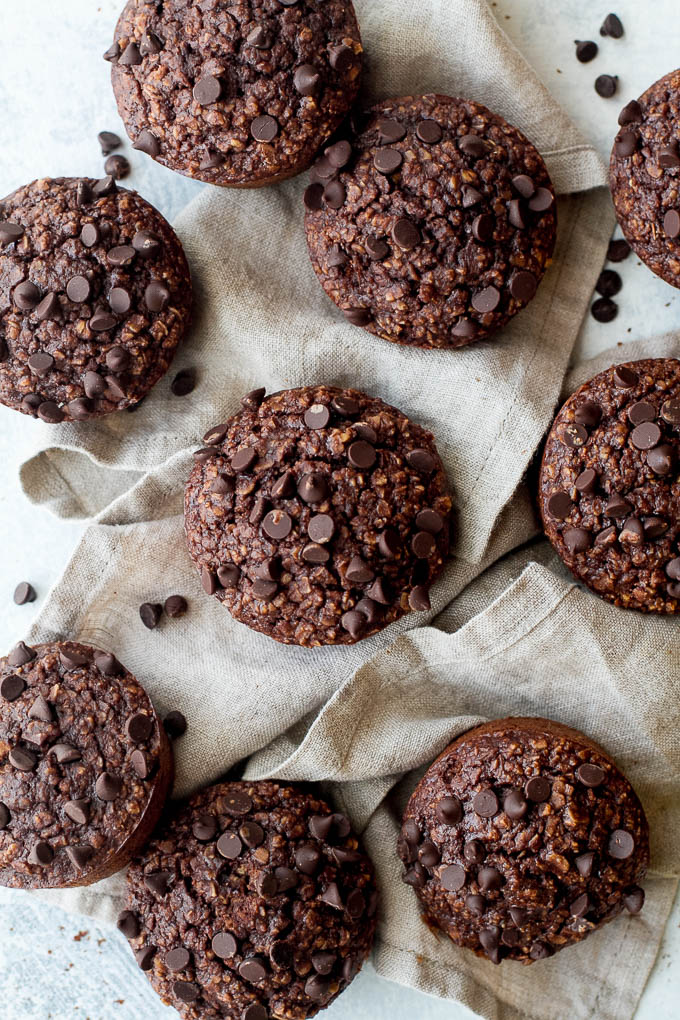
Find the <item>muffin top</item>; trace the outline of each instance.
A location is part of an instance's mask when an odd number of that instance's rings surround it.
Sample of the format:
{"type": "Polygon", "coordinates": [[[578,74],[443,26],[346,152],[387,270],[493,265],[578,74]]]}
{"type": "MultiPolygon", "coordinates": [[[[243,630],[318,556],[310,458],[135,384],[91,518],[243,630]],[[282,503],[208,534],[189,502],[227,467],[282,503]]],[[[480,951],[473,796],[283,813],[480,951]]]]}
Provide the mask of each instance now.
{"type": "Polygon", "coordinates": [[[19,189],[0,202],[0,402],[49,423],[86,420],[128,407],[139,401],[166,371],[189,322],[192,300],[190,272],[179,239],[162,215],[136,193],[118,188],[111,176],[99,181],[77,178],[41,179],[19,189]]]}
{"type": "Polygon", "coordinates": [[[577,578],[602,597],[618,606],[650,612],[677,613],[680,608],[680,496],[676,476],[680,443],[680,361],[673,359],[649,359],[614,366],[591,379],[573,394],[558,413],[547,439],[539,479],[539,503],[547,537],[577,578]]]}
{"type": "Polygon", "coordinates": [[[478,103],[436,94],[384,101],[368,110],[359,120],[357,137],[331,145],[312,169],[312,183],[305,193],[307,237],[312,263],[327,294],[344,311],[349,321],[386,339],[422,347],[456,347],[484,338],[500,328],[533,297],[554,248],[556,225],[555,195],[544,163],[536,149],[521,132],[478,103]]]}
{"type": "Polygon", "coordinates": [[[111,654],[71,641],[28,647],[22,642],[0,662],[0,885],[25,888],[48,888],[84,884],[110,872],[113,859],[145,817],[160,770],[167,784],[167,763],[161,759],[170,755],[163,729],[144,690],[111,654]]]}
{"type": "Polygon", "coordinates": [[[359,86],[362,53],[359,30],[351,0],[243,0],[229,5],[217,2],[187,4],[185,0],[167,0],[161,5],[129,0],[118,21],[114,44],[105,56],[112,61],[112,82],[121,116],[136,147],[172,169],[217,185],[254,186],[293,175],[308,167],[320,145],[333,132],[351,106],[359,86]]]}
{"type": "Polygon", "coordinates": [[[454,741],[431,766],[415,790],[405,812],[398,848],[406,869],[403,880],[414,887],[429,919],[455,942],[498,964],[504,957],[530,964],[578,941],[626,908],[636,914],[642,907],[644,895],[639,886],[649,863],[648,828],[644,812],[629,782],[605,753],[575,730],[542,719],[506,719],[475,728],[454,741]]]}
{"type": "Polygon", "coordinates": [[[610,163],[610,184],[617,217],[626,238],[637,255],[658,275],[675,287],[680,286],[680,200],[678,196],[680,181],[680,69],[666,75],[654,84],[639,99],[626,104],[619,117],[620,129],[613,146],[610,163]]]}
{"type": "Polygon", "coordinates": [[[185,492],[185,527],[190,554],[201,571],[204,588],[223,602],[237,620],[282,642],[306,645],[352,643],[381,629],[410,610],[429,609],[428,588],[441,571],[448,550],[451,501],[444,472],[431,434],[382,401],[355,390],[316,386],[280,392],[265,398],[263,389],[245,396],[240,413],[207,432],[185,492]]]}
{"type": "Polygon", "coordinates": [[[126,909],[119,919],[119,926],[129,939],[138,963],[162,998],[174,1006],[183,1018],[227,1017],[237,1020],[303,1020],[329,1004],[353,979],[368,954],[375,932],[377,899],[373,869],[346,817],[304,788],[270,782],[228,782],[202,790],[172,816],[128,872],[126,909]]]}

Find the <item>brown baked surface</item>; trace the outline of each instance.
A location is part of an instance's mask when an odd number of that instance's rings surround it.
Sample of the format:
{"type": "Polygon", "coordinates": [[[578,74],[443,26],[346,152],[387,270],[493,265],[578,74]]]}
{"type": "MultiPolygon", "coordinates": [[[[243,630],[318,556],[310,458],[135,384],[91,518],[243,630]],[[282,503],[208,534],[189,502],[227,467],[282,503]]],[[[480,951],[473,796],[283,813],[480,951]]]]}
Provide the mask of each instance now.
{"type": "Polygon", "coordinates": [[[305,193],[307,238],[312,264],[326,293],[345,313],[350,321],[388,340],[429,348],[458,347],[496,332],[532,298],[551,257],[556,235],[556,206],[552,185],[542,158],[526,137],[498,116],[475,102],[434,94],[383,101],[364,114],[350,149],[333,146],[312,169],[312,183],[305,193]]]}
{"type": "Polygon", "coordinates": [[[329,1004],[353,979],[369,953],[375,931],[377,898],[373,867],[343,814],[332,814],[326,803],[301,787],[270,782],[229,782],[203,789],[173,814],[128,872],[126,911],[118,923],[128,936],[138,962],[165,1003],[173,1005],[185,1020],[220,1018],[231,1020],[303,1019],[329,1004]]]}
{"type": "Polygon", "coordinates": [[[680,154],[678,150],[678,137],[680,133],[680,69],[663,77],[649,88],[638,100],[628,104],[619,118],[620,130],[613,145],[610,163],[610,185],[617,217],[626,238],[635,252],[653,272],[675,287],[680,287],[680,154]]]}
{"type": "Polygon", "coordinates": [[[108,654],[73,641],[27,646],[21,642],[0,664],[0,885],[23,888],[49,888],[89,884],[123,868],[149,836],[158,819],[172,783],[172,754],[165,732],[146,693],[132,675],[108,654]]]}
{"type": "Polygon", "coordinates": [[[379,399],[360,392],[321,385],[279,392],[263,399],[264,390],[243,399],[241,412],[204,435],[204,442],[212,444],[200,450],[185,492],[185,528],[190,554],[201,572],[204,589],[218,598],[239,621],[281,642],[305,645],[352,643],[377,631],[409,611],[429,609],[428,588],[441,571],[448,552],[451,502],[444,471],[431,434],[379,399]]]}
{"type": "Polygon", "coordinates": [[[222,186],[261,186],[299,173],[310,165],[320,145],[332,134],[354,101],[359,87],[362,53],[360,34],[351,0],[245,0],[231,5],[167,0],[161,5],[130,0],[120,16],[114,37],[112,79],[119,112],[134,143],[162,164],[185,175],[222,186]]]}
{"type": "Polygon", "coordinates": [[[118,188],[110,177],[102,182],[77,178],[43,179],[24,186],[0,202],[0,402],[50,423],[85,420],[129,407],[143,398],[166,371],[189,322],[192,302],[191,278],[181,244],[167,221],[137,193],[118,188]]]}
{"type": "Polygon", "coordinates": [[[680,494],[676,480],[680,435],[680,360],[650,359],[611,367],[581,386],[560,409],[546,441],[539,481],[539,503],[546,535],[576,577],[599,595],[618,606],[650,612],[677,613],[680,608],[680,560],[677,553],[680,534],[680,494]]]}
{"type": "Polygon", "coordinates": [[[644,812],[632,787],[607,754],[592,741],[568,727],[542,719],[509,718],[474,728],[455,740],[431,766],[412,795],[405,812],[398,848],[406,869],[404,881],[413,886],[423,906],[428,923],[446,932],[454,942],[498,963],[507,958],[530,964],[582,939],[627,908],[632,914],[640,911],[645,896],[637,884],[644,878],[649,861],[648,828],[644,812]]]}

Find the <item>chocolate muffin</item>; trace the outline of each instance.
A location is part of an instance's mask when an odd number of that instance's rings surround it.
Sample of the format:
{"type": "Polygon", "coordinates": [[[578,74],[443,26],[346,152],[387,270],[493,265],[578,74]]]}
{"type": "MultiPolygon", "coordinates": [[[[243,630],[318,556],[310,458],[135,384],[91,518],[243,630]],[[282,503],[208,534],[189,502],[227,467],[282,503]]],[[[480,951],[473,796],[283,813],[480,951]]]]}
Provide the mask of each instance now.
{"type": "Polygon", "coordinates": [[[162,215],[136,193],[118,188],[112,176],[99,180],[67,178],[38,180],[15,191],[0,203],[0,402],[46,422],[81,421],[126,408],[141,400],[167,370],[189,321],[192,301],[191,277],[180,241],[162,215]]]}
{"type": "Polygon", "coordinates": [[[185,175],[222,186],[258,187],[293,176],[308,168],[320,146],[332,134],[351,106],[359,88],[362,54],[360,34],[351,0],[246,0],[237,4],[189,3],[184,0],[167,0],[161,5],[140,0],[129,0],[117,24],[114,44],[104,56],[112,62],[112,80],[119,111],[134,145],[162,164],[185,175]]]}
{"type": "Polygon", "coordinates": [[[206,432],[185,492],[185,528],[190,554],[200,571],[205,592],[216,596],[239,621],[284,643],[302,645],[349,644],[373,634],[410,610],[429,610],[428,588],[441,571],[448,552],[451,503],[444,471],[431,434],[382,401],[357,391],[321,385],[279,392],[265,398],[263,388],[245,396],[240,413],[206,432]]]}
{"type": "Polygon", "coordinates": [[[617,606],[649,612],[677,614],[680,610],[680,499],[676,479],[680,450],[680,361],[673,359],[650,359],[615,366],[595,376],[570,397],[558,414],[547,438],[539,479],[539,504],[546,535],[570,571],[594,592],[617,606]]]}
{"type": "Polygon", "coordinates": [[[343,814],[333,813],[326,803],[302,788],[270,782],[229,782],[204,789],[179,808],[128,871],[126,908],[117,924],[130,941],[137,961],[164,1002],[175,1007],[185,1020],[269,1020],[304,1020],[326,1006],[351,982],[369,953],[375,932],[377,897],[373,867],[343,814]]]}
{"type": "Polygon", "coordinates": [[[680,70],[675,70],[657,81],[636,101],[629,102],[623,109],[619,117],[620,130],[615,139],[610,160],[610,185],[617,217],[626,238],[633,250],[652,271],[673,286],[680,287],[680,70]]]}
{"type": "Polygon", "coordinates": [[[625,910],[638,914],[645,900],[640,884],[649,863],[648,827],[644,812],[633,789],[606,752],[584,735],[563,725],[542,719],[511,718],[480,725],[459,737],[435,761],[416,788],[406,808],[398,848],[406,869],[403,879],[417,892],[429,923],[444,931],[455,943],[497,963],[506,958],[530,964],[579,941],[625,910]]]}
{"type": "Polygon", "coordinates": [[[364,114],[356,138],[331,145],[312,169],[312,182],[305,192],[307,242],[313,266],[327,295],[342,309],[348,321],[391,341],[427,348],[459,347],[494,333],[532,299],[553,253],[556,230],[556,203],[552,185],[541,155],[521,132],[478,103],[436,94],[383,101],[364,114]]]}
{"type": "Polygon", "coordinates": [[[123,868],[146,841],[159,818],[173,779],[173,759],[167,736],[145,691],[111,654],[71,641],[28,646],[21,642],[0,663],[0,885],[31,889],[88,885],[123,868]]]}

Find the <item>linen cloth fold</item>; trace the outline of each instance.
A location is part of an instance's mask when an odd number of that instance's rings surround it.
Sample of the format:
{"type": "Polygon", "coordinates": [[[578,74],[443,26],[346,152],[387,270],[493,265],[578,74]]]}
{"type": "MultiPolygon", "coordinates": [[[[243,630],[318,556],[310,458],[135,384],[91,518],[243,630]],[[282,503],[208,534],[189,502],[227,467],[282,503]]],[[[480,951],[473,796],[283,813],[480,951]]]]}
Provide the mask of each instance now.
{"type": "MultiPolygon", "coordinates": [[[[553,416],[576,337],[614,224],[603,167],[502,32],[484,0],[355,0],[368,59],[366,100],[431,90],[480,100],[522,128],[545,157],[560,195],[557,252],[534,301],[497,338],[456,351],[420,351],[389,344],[345,323],[319,287],[309,263],[302,231],[301,180],[253,193],[204,190],[177,222],[198,289],[196,321],[172,368],[196,367],[198,388],[182,400],[169,393],[170,372],[135,414],[51,429],[38,424],[39,450],[21,469],[27,497],[64,516],[93,519],[26,640],[69,637],[113,650],[143,683],[161,712],[179,707],[189,719],[188,733],[176,743],[177,796],[184,796],[247,757],[247,776],[323,781],[363,833],[378,869],[383,900],[374,960],[380,974],[459,1001],[488,1018],[630,1018],[657,951],[674,893],[679,862],[669,833],[678,825],[678,743],[671,724],[679,691],[673,671],[672,621],[644,619],[606,605],[568,579],[537,534],[531,498],[522,478],[553,416]],[[454,492],[455,516],[453,557],[433,590],[430,614],[413,614],[354,647],[303,649],[279,645],[235,622],[217,601],[204,595],[183,543],[182,496],[195,446],[206,429],[236,411],[240,395],[259,384],[272,390],[320,381],[358,387],[381,396],[433,431],[454,492]],[[647,883],[648,905],[641,918],[620,920],[581,945],[533,968],[494,966],[434,936],[421,920],[413,892],[401,884],[395,846],[399,812],[421,771],[453,737],[479,720],[508,714],[547,715],[576,726],[604,744],[631,776],[651,817],[654,877],[647,883]],[[138,605],[176,592],[189,597],[189,613],[148,633],[138,620],[138,605]]],[[[120,906],[122,875],[87,889],[43,894],[66,907],[112,920],[120,906]]]]}

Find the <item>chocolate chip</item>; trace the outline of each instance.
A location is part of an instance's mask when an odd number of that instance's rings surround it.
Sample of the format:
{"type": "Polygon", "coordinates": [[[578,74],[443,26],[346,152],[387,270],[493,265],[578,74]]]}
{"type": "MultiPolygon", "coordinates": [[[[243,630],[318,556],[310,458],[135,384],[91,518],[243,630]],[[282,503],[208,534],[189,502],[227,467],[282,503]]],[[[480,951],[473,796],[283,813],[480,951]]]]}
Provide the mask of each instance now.
{"type": "Polygon", "coordinates": [[[391,234],[396,245],[403,251],[409,251],[416,247],[421,241],[421,235],[417,226],[409,219],[403,217],[396,220],[392,227],[391,234]]]}
{"type": "Polygon", "coordinates": [[[537,960],[549,958],[550,956],[554,955],[554,950],[547,944],[536,940],[532,945],[530,949],[530,958],[533,960],[537,960]]]}
{"type": "Polygon", "coordinates": [[[612,239],[609,243],[607,254],[607,260],[611,262],[617,263],[626,259],[630,253],[631,249],[629,243],[624,239],[612,239]]]}
{"type": "Polygon", "coordinates": [[[666,236],[672,239],[676,239],[680,234],[680,211],[674,209],[670,209],[665,213],[663,221],[663,226],[666,236]]]}
{"type": "Polygon", "coordinates": [[[40,301],[40,292],[36,285],[29,281],[24,281],[16,286],[13,295],[14,303],[19,310],[24,311],[30,311],[36,307],[40,301]]]}
{"type": "Polygon", "coordinates": [[[128,291],[122,287],[113,287],[109,293],[108,300],[112,311],[119,315],[124,315],[128,313],[131,307],[131,297],[128,291]]]}
{"type": "Polygon", "coordinates": [[[494,867],[481,867],[477,875],[478,886],[484,892],[496,891],[501,888],[503,881],[501,873],[494,867]]]}
{"type": "Polygon", "coordinates": [[[473,308],[482,314],[490,313],[496,309],[500,303],[501,295],[499,290],[495,286],[491,285],[477,292],[472,296],[471,303],[473,308]]]}
{"type": "Polygon", "coordinates": [[[552,789],[550,781],[544,777],[537,776],[529,779],[525,784],[524,791],[527,798],[535,803],[542,803],[548,801],[550,797],[552,789]]]}
{"type": "Polygon", "coordinates": [[[76,195],[77,206],[81,207],[91,203],[94,197],[92,189],[89,183],[81,179],[77,184],[76,195]]]}
{"type": "Polygon", "coordinates": [[[661,518],[655,517],[648,517],[643,520],[644,536],[649,540],[653,540],[662,536],[668,530],[669,524],[661,518]]]}
{"type": "Polygon", "coordinates": [[[250,128],[252,136],[256,141],[263,143],[271,143],[278,134],[279,126],[275,118],[268,115],[263,115],[254,119],[251,124],[250,128]]]}
{"type": "Polygon", "coordinates": [[[302,500],[309,504],[318,502],[324,499],[328,493],[328,485],[325,476],[318,472],[312,472],[303,475],[298,483],[297,490],[299,495],[302,500]]]}
{"type": "Polygon", "coordinates": [[[314,543],[309,543],[302,549],[302,559],[306,562],[314,564],[325,564],[330,559],[330,552],[322,546],[314,543]]]}
{"type": "Polygon", "coordinates": [[[212,939],[211,944],[212,949],[217,957],[224,960],[232,958],[238,952],[238,945],[236,940],[230,932],[223,931],[215,934],[212,939]]]}
{"type": "Polygon", "coordinates": [[[616,271],[605,269],[600,274],[597,281],[595,289],[604,297],[611,297],[617,294],[621,290],[622,282],[620,275],[616,271]]]}
{"type": "Polygon", "coordinates": [[[136,938],[140,932],[140,928],[139,921],[136,914],[129,910],[123,910],[118,916],[116,924],[119,931],[121,931],[126,938],[131,939],[136,938]]]}
{"type": "Polygon", "coordinates": [[[137,743],[146,742],[150,737],[154,728],[154,724],[153,717],[143,712],[138,712],[131,715],[126,721],[124,729],[127,736],[132,742],[137,743]]]}
{"type": "Polygon", "coordinates": [[[441,127],[436,121],[430,119],[426,119],[418,122],[416,126],[416,135],[424,144],[435,144],[441,141],[443,135],[443,131],[441,127]]]}
{"type": "Polygon", "coordinates": [[[217,577],[223,588],[232,588],[237,586],[240,578],[240,569],[234,564],[226,564],[219,567],[217,571],[217,577]]]}
{"type": "Polygon", "coordinates": [[[617,829],[610,834],[608,845],[608,851],[610,856],[616,859],[621,860],[629,858],[633,853],[635,846],[634,837],[626,830],[617,829]]]}
{"type": "Polygon", "coordinates": [[[487,906],[486,900],[483,896],[476,894],[470,894],[465,897],[465,906],[474,916],[483,916],[487,906]]]}
{"type": "Polygon", "coordinates": [[[9,750],[8,759],[11,765],[18,770],[24,772],[29,772],[34,770],[37,764],[37,758],[35,754],[27,749],[19,747],[14,747],[9,750]]]}
{"type": "Polygon", "coordinates": [[[593,401],[586,401],[574,410],[574,420],[579,424],[590,427],[594,427],[600,422],[602,415],[602,410],[600,406],[593,401]]]}
{"type": "Polygon", "coordinates": [[[280,866],[275,869],[274,875],[277,881],[279,892],[288,892],[297,886],[298,882],[298,878],[295,872],[289,868],[280,866]]]}
{"type": "Polygon", "coordinates": [[[510,819],[515,820],[523,818],[528,809],[528,804],[523,794],[518,790],[510,790],[506,795],[503,801],[503,810],[510,819]]]}
{"type": "Polygon", "coordinates": [[[69,764],[75,762],[80,761],[82,756],[79,750],[75,747],[67,743],[62,742],[52,745],[47,754],[53,754],[59,764],[69,764]]]}
{"type": "Polygon", "coordinates": [[[98,653],[94,658],[95,665],[99,671],[105,675],[120,675],[123,671],[122,666],[112,654],[108,653],[98,653]]]}
{"type": "Polygon", "coordinates": [[[255,848],[261,845],[265,838],[265,833],[262,827],[257,822],[247,821],[240,826],[239,830],[239,834],[245,845],[250,848],[255,848]]]}
{"type": "Polygon", "coordinates": [[[181,1001],[187,1003],[194,1002],[200,996],[200,991],[197,985],[193,982],[181,981],[175,981],[171,987],[176,997],[181,1001]]]}
{"type": "Polygon", "coordinates": [[[591,314],[598,322],[605,323],[612,322],[618,313],[618,307],[616,303],[609,298],[602,297],[595,300],[591,307],[591,314]]]}
{"type": "Polygon", "coordinates": [[[38,841],[33,846],[28,857],[28,862],[33,865],[44,867],[52,863],[54,856],[54,852],[51,846],[45,841],[38,841]]]}
{"type": "Polygon", "coordinates": [[[468,185],[464,185],[462,189],[462,202],[463,208],[469,208],[479,203],[483,197],[480,191],[468,185]]]}
{"type": "Polygon", "coordinates": [[[140,949],[135,952],[135,960],[142,971],[147,971],[151,969],[152,964],[156,951],[155,947],[151,946],[147,946],[140,949]]]}
{"type": "Polygon", "coordinates": [[[346,579],[354,584],[363,584],[372,581],[375,575],[373,569],[365,563],[365,561],[359,556],[355,554],[350,561],[346,570],[346,579]]]}
{"type": "Polygon", "coordinates": [[[489,788],[481,789],[474,797],[473,802],[473,809],[478,816],[486,818],[490,818],[497,814],[500,809],[498,799],[493,790],[489,788]]]}
{"type": "Polygon", "coordinates": [[[574,503],[572,502],[571,498],[567,492],[561,491],[552,494],[548,500],[547,507],[549,513],[557,519],[562,520],[566,519],[574,507],[574,503]]]}
{"type": "Polygon", "coordinates": [[[253,807],[253,801],[249,794],[243,791],[235,790],[225,795],[222,800],[228,813],[235,816],[243,816],[249,813],[253,807]]]}
{"type": "Polygon", "coordinates": [[[99,799],[108,802],[115,800],[119,795],[123,786],[121,777],[114,773],[106,771],[98,776],[95,785],[95,792],[99,799]]]}
{"type": "Polygon", "coordinates": [[[231,459],[230,465],[233,470],[237,472],[246,472],[253,466],[258,456],[256,448],[251,446],[241,447],[231,459]]]}
{"type": "Polygon", "coordinates": [[[40,301],[35,310],[34,315],[39,321],[54,320],[61,316],[61,306],[58,298],[55,293],[49,293],[40,301]]]}
{"type": "Polygon", "coordinates": [[[466,155],[474,159],[478,159],[482,157],[487,153],[488,149],[486,141],[478,136],[473,134],[467,134],[462,136],[457,140],[458,148],[466,155]]]}
{"type": "Polygon", "coordinates": [[[523,270],[517,270],[511,275],[509,286],[512,297],[519,302],[523,304],[527,303],[534,297],[537,287],[537,280],[533,273],[523,270]]]}
{"type": "Polygon", "coordinates": [[[341,74],[344,74],[354,66],[355,62],[355,57],[354,50],[348,45],[342,43],[329,49],[329,60],[330,66],[341,74]]]}
{"type": "Polygon", "coordinates": [[[232,860],[236,859],[243,851],[243,845],[241,840],[237,834],[230,831],[223,833],[217,842],[217,850],[221,856],[227,859],[232,860]]]}
{"type": "Polygon", "coordinates": [[[411,610],[420,612],[430,610],[431,606],[428,589],[423,585],[415,585],[409,594],[408,603],[411,610]]]}
{"type": "Polygon", "coordinates": [[[647,401],[638,401],[629,408],[627,413],[629,421],[634,425],[639,425],[645,422],[652,422],[656,416],[656,410],[654,406],[647,401]]]}
{"type": "Polygon", "coordinates": [[[599,766],[593,763],[583,763],[576,771],[577,780],[585,786],[590,788],[594,788],[602,784],[605,778],[605,771],[599,766]]]}
{"type": "Polygon", "coordinates": [[[584,445],[588,438],[588,434],[586,428],[579,424],[567,424],[563,430],[561,438],[566,445],[572,448],[578,448],[584,445]]]}
{"type": "Polygon", "coordinates": [[[120,56],[118,62],[119,66],[136,66],[142,64],[142,58],[137,43],[130,41],[120,56]]]}
{"type": "Polygon", "coordinates": [[[594,59],[598,52],[598,47],[596,43],[592,41],[587,40],[585,41],[576,41],[576,56],[580,63],[586,63],[594,59]]]}
{"type": "Polygon", "coordinates": [[[361,327],[365,326],[371,321],[371,314],[368,309],[361,307],[355,307],[357,308],[342,309],[343,312],[347,320],[352,324],[361,327]]]}
{"type": "Polygon", "coordinates": [[[160,153],[160,143],[156,136],[151,132],[146,129],[142,130],[133,144],[133,148],[146,154],[152,157],[157,157],[160,153]]]}
{"type": "Polygon", "coordinates": [[[578,856],[575,860],[576,865],[580,875],[583,877],[589,877],[592,873],[594,861],[594,853],[588,852],[578,856]]]}
{"type": "Polygon", "coordinates": [[[645,898],[644,890],[638,886],[634,886],[624,897],[624,905],[628,912],[633,915],[640,913],[644,904],[645,898]]]}
{"type": "Polygon", "coordinates": [[[171,618],[177,618],[183,616],[186,612],[188,607],[186,599],[180,595],[172,595],[165,600],[164,609],[167,615],[171,618]]]}
{"type": "Polygon", "coordinates": [[[22,666],[34,660],[37,656],[35,650],[28,646],[21,640],[11,651],[6,659],[9,666],[22,666]]]}
{"type": "Polygon", "coordinates": [[[310,211],[317,211],[321,209],[323,205],[323,197],[324,189],[322,184],[315,182],[308,186],[305,190],[303,196],[303,201],[306,208],[310,211]]]}
{"type": "Polygon", "coordinates": [[[107,175],[96,182],[92,190],[92,195],[93,199],[97,199],[108,196],[116,192],[117,189],[115,181],[111,175],[107,175]]]}
{"type": "Polygon", "coordinates": [[[276,509],[271,511],[265,516],[262,524],[262,528],[265,534],[270,538],[277,541],[285,539],[290,533],[292,529],[292,520],[286,512],[281,510],[276,509]]]}
{"type": "Polygon", "coordinates": [[[610,98],[616,93],[618,84],[618,76],[613,76],[606,74],[602,74],[596,78],[594,87],[599,96],[606,98],[610,98]]]}
{"type": "Polygon", "coordinates": [[[425,840],[418,850],[418,858],[424,868],[431,869],[439,863],[440,857],[439,851],[435,845],[431,840],[425,840]]]}
{"type": "MultiPolygon", "coordinates": [[[[527,225],[526,220],[524,216],[522,204],[519,199],[512,199],[508,204],[508,219],[511,225],[517,229],[525,229],[527,225]]],[[[474,222],[473,224],[473,234],[474,232],[474,222]]]]}
{"type": "Polygon", "coordinates": [[[112,176],[116,180],[124,179],[130,172],[131,167],[127,158],[121,154],[116,154],[108,157],[104,165],[105,174],[112,176]]]}
{"type": "Polygon", "coordinates": [[[614,143],[614,151],[617,157],[622,158],[628,158],[635,152],[638,147],[640,141],[637,129],[632,127],[622,129],[616,136],[614,143]]]}
{"type": "Polygon", "coordinates": [[[162,51],[164,43],[155,33],[147,30],[143,35],[140,44],[140,52],[142,56],[154,55],[162,51]]]}
{"type": "Polygon", "coordinates": [[[634,428],[631,434],[631,442],[638,450],[648,450],[657,445],[661,437],[661,430],[657,424],[653,421],[645,420],[634,428]]]}
{"type": "Polygon", "coordinates": [[[163,896],[167,893],[172,875],[169,871],[158,871],[144,875],[144,884],[150,891],[157,895],[163,896]]]}
{"type": "Polygon", "coordinates": [[[387,175],[393,173],[400,168],[403,161],[403,155],[399,150],[389,147],[382,147],[377,150],[374,157],[374,166],[379,172],[387,175]]]}
{"type": "Polygon", "coordinates": [[[464,868],[456,864],[445,867],[440,873],[440,880],[442,885],[445,890],[453,892],[457,891],[464,887],[467,880],[467,876],[464,868]]]}
{"type": "Polygon", "coordinates": [[[630,517],[624,523],[618,537],[620,542],[638,545],[642,543],[644,536],[644,530],[641,521],[634,517],[630,517]]]}
{"type": "Polygon", "coordinates": [[[296,90],[302,95],[307,97],[314,96],[319,90],[321,80],[320,75],[315,66],[311,64],[303,64],[296,68],[293,79],[296,90]]]}
{"type": "Polygon", "coordinates": [[[609,13],[605,19],[600,29],[600,36],[609,36],[613,38],[618,39],[622,37],[624,33],[623,25],[617,15],[613,13],[609,13]]]}
{"type": "Polygon", "coordinates": [[[193,97],[199,105],[206,106],[214,104],[220,97],[222,90],[222,84],[219,78],[213,75],[205,75],[196,82],[193,88],[193,97]]]}
{"type": "Polygon", "coordinates": [[[0,245],[4,246],[10,244],[14,243],[21,239],[24,235],[25,231],[23,226],[9,221],[0,221],[0,245]]]}
{"type": "Polygon", "coordinates": [[[0,682],[0,695],[6,702],[11,702],[17,699],[23,692],[26,686],[25,682],[22,677],[13,674],[4,677],[0,682]]]}
{"type": "Polygon", "coordinates": [[[670,445],[666,444],[660,444],[660,445],[648,451],[646,457],[647,464],[655,474],[662,476],[667,474],[671,471],[673,464],[673,451],[670,445]]]}
{"type": "Polygon", "coordinates": [[[162,605],[147,602],[140,605],[139,610],[140,617],[144,626],[150,630],[155,629],[160,621],[162,613],[162,605]]]}
{"type": "Polygon", "coordinates": [[[163,961],[170,972],[178,972],[187,968],[191,960],[191,955],[185,947],[181,946],[174,949],[167,953],[163,961]]]}
{"type": "Polygon", "coordinates": [[[170,298],[170,294],[167,288],[158,281],[152,281],[145,290],[144,299],[147,309],[153,313],[159,313],[165,308],[170,298]]]}
{"type": "Polygon", "coordinates": [[[54,719],[54,713],[51,705],[42,695],[38,695],[31,706],[28,712],[29,718],[47,723],[51,723],[54,719]]]}
{"type": "MultiPolygon", "coordinates": [[[[93,315],[90,319],[88,324],[90,329],[94,332],[105,332],[114,328],[117,324],[117,320],[114,315],[105,310],[100,307],[93,315]]],[[[91,375],[95,373],[85,373],[91,375]]]]}
{"type": "Polygon", "coordinates": [[[35,590],[29,582],[21,582],[15,589],[13,597],[14,604],[23,605],[35,601],[37,597],[35,590]]]}

